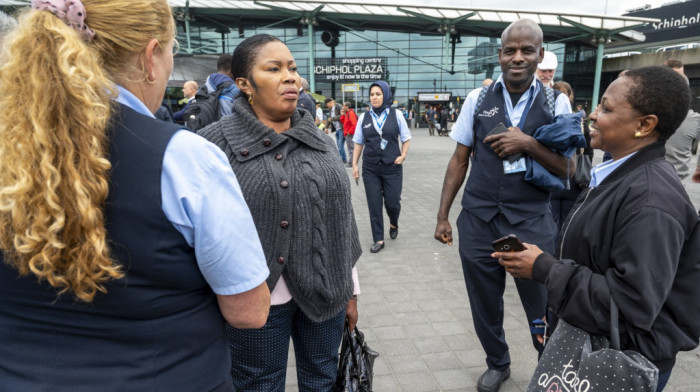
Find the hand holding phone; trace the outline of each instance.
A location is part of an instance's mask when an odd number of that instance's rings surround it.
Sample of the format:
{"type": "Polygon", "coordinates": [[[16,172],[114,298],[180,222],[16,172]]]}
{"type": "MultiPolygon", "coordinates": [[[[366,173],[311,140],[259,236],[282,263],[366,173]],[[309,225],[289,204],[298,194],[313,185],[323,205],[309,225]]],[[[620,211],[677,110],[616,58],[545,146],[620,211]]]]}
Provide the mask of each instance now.
{"type": "Polygon", "coordinates": [[[518,238],[515,234],[510,234],[492,242],[492,248],[498,252],[518,252],[526,250],[526,248],[522,242],[518,238]]]}

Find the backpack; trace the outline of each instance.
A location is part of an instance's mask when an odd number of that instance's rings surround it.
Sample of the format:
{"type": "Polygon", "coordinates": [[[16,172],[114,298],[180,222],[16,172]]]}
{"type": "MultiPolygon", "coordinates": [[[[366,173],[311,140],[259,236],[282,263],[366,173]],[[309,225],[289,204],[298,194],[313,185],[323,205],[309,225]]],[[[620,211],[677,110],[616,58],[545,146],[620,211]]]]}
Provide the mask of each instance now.
{"type": "Polygon", "coordinates": [[[222,93],[233,82],[224,82],[212,93],[208,92],[206,85],[201,87],[196,93],[194,98],[189,104],[183,115],[186,127],[195,132],[200,129],[219,120],[220,118],[219,103],[219,99],[222,93]]]}
{"type": "MultiPolygon", "coordinates": [[[[553,117],[555,114],[555,104],[556,98],[561,92],[552,88],[547,86],[543,86],[545,90],[546,103],[553,117]]],[[[490,84],[489,86],[483,87],[479,94],[473,115],[475,116],[478,114],[479,110],[488,90],[490,89],[490,84]]]]}

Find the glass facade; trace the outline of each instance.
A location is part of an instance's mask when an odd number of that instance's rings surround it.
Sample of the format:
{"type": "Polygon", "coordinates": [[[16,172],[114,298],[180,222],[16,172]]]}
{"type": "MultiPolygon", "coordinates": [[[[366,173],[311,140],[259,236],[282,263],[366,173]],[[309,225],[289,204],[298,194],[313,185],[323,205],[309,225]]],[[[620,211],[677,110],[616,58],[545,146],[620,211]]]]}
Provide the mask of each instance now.
{"type": "MultiPolygon", "coordinates": [[[[451,102],[435,102],[452,107],[459,107],[468,93],[476,87],[480,87],[485,78],[497,79],[501,72],[498,59],[499,38],[472,36],[425,35],[421,34],[372,30],[341,30],[338,34],[338,44],[333,49],[322,42],[321,35],[326,31],[321,28],[314,28],[313,48],[315,59],[385,57],[387,66],[384,79],[392,86],[397,107],[410,108],[414,107],[423,109],[426,102],[419,102],[418,93],[451,93],[451,102]]],[[[295,23],[287,26],[280,24],[269,26],[245,24],[241,26],[233,25],[228,27],[228,32],[200,27],[191,29],[191,55],[201,54],[232,53],[235,46],[247,37],[262,33],[274,35],[287,44],[295,59],[301,76],[310,80],[308,28],[295,23]]],[[[340,82],[331,82],[316,77],[314,92],[327,97],[333,97],[338,101],[344,100],[340,82]]],[[[552,44],[545,47],[557,55],[559,63],[555,80],[561,79],[564,72],[565,44],[552,44]]],[[[360,84],[360,90],[357,94],[357,107],[363,107],[368,101],[368,88],[372,81],[352,82],[360,84]]],[[[178,38],[184,53],[188,51],[184,29],[180,25],[178,38]]],[[[345,100],[353,101],[353,92],[346,92],[345,100]]]]}

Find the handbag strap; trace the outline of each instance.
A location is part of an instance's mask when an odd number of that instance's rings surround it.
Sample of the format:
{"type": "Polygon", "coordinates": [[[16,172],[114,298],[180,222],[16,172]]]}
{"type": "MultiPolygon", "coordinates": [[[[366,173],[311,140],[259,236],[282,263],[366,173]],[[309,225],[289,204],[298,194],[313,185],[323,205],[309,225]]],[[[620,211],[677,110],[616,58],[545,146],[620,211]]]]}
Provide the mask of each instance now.
{"type": "Polygon", "coordinates": [[[619,321],[619,310],[614,300],[611,295],[610,302],[611,329],[610,336],[610,342],[611,348],[620,351],[619,321]]]}
{"type": "Polygon", "coordinates": [[[344,326],[347,338],[348,338],[348,342],[353,358],[356,358],[356,354],[355,349],[354,340],[352,336],[352,333],[349,328],[349,325],[346,321],[344,326]]]}

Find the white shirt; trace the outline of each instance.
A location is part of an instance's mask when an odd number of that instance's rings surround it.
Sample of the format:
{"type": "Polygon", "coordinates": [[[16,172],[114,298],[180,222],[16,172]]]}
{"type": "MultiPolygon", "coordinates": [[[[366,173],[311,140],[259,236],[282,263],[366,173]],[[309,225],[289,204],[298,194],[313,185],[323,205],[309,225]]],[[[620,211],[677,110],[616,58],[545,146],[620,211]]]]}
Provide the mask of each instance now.
{"type": "MultiPolygon", "coordinates": [[[[453,139],[459,143],[469,147],[473,147],[473,119],[477,101],[482,88],[477,88],[469,93],[466,99],[459,116],[452,128],[450,135],[453,139]]],[[[502,88],[505,102],[506,115],[510,118],[512,124],[518,124],[525,109],[530,96],[538,94],[540,90],[540,84],[537,83],[537,78],[533,76],[533,80],[527,91],[523,94],[518,102],[513,106],[501,74],[492,88],[502,88]]],[[[559,94],[555,102],[555,115],[571,113],[571,108],[569,98],[564,94],[559,94]]]]}
{"type": "MultiPolygon", "coordinates": [[[[165,150],[161,178],[161,199],[163,211],[176,230],[182,234],[188,244],[193,247],[200,271],[214,292],[221,295],[232,295],[251,290],[265,281],[270,274],[251,214],[244,199],[237,180],[225,155],[218,147],[201,137],[183,128],[174,134],[165,150]]],[[[155,117],[144,104],[130,92],[118,85],[119,96],[115,100],[146,116],[155,117]]]]}

